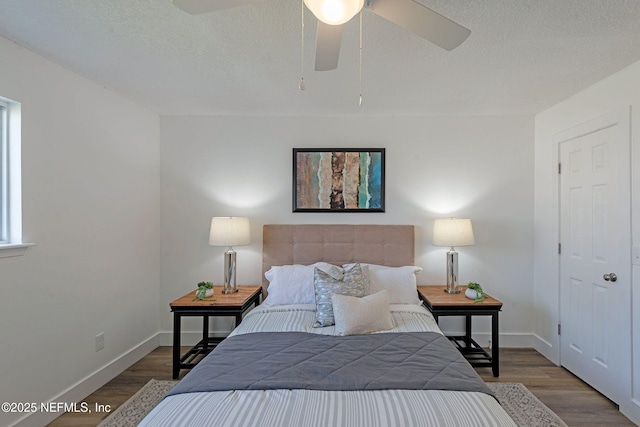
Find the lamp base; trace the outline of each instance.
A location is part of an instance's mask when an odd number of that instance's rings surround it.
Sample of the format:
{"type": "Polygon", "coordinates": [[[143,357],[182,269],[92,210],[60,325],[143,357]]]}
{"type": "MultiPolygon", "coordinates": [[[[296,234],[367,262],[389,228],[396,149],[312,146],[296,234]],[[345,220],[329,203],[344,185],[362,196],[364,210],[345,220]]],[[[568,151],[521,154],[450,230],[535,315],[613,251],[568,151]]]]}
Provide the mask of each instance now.
{"type": "Polygon", "coordinates": [[[230,247],[228,251],[225,252],[224,259],[224,282],[222,292],[222,294],[230,294],[238,292],[236,285],[236,252],[230,247]]]}
{"type": "Polygon", "coordinates": [[[461,292],[460,288],[458,286],[458,254],[452,246],[451,248],[447,253],[447,284],[444,290],[446,293],[453,294],[457,294],[461,292]]]}

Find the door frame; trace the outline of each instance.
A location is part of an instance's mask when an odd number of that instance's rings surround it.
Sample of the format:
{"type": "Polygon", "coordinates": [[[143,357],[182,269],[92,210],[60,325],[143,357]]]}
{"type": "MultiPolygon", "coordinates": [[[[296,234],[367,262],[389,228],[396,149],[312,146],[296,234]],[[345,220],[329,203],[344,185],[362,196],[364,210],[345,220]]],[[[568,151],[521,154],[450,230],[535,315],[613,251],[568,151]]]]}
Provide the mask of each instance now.
{"type": "MultiPolygon", "coordinates": [[[[560,219],[561,215],[560,206],[560,175],[559,171],[560,155],[560,144],[613,126],[619,126],[618,130],[621,134],[621,140],[625,146],[629,155],[626,162],[621,162],[620,166],[624,166],[629,200],[629,208],[627,229],[630,236],[632,230],[631,217],[631,182],[631,105],[596,117],[554,134],[552,138],[553,150],[553,204],[552,208],[554,213],[552,225],[557,244],[560,245],[560,219]]],[[[560,265],[560,254],[557,253],[553,275],[556,281],[557,301],[557,321],[560,326],[562,318],[562,311],[560,265]]],[[[562,366],[561,338],[559,333],[555,338],[557,361],[558,365],[562,366]]],[[[625,392],[621,393],[622,400],[631,396],[631,379],[632,367],[629,363],[629,383],[624,385],[625,392]]],[[[631,287],[633,282],[631,258],[632,242],[630,238],[628,249],[628,273],[631,287]]],[[[629,313],[632,313],[631,298],[629,304],[629,313]]],[[[617,402],[620,406],[623,402],[617,402]]],[[[629,359],[632,363],[630,354],[629,359]]]]}

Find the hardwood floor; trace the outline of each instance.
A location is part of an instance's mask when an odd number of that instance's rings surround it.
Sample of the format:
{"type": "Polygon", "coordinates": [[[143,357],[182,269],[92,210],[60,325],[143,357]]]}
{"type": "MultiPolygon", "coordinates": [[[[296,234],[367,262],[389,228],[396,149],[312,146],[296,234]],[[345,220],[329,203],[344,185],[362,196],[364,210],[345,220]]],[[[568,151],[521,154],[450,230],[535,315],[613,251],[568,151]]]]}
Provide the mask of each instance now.
{"type": "MultiPolygon", "coordinates": [[[[617,406],[566,370],[553,364],[533,349],[502,349],[501,354],[500,378],[493,378],[490,368],[477,368],[478,372],[485,381],[516,382],[522,383],[539,399],[563,419],[569,426],[592,427],[614,426],[618,427],[635,425],[618,411],[617,406]]],[[[171,347],[160,347],[155,350],[84,400],[91,408],[97,403],[103,405],[111,405],[112,411],[134,394],[151,379],[164,380],[171,380],[171,347]]],[[[87,427],[95,426],[109,414],[95,413],[89,414],[67,413],[48,425],[52,427],[77,426],[87,427]]],[[[183,370],[182,375],[187,372],[183,370]]]]}
{"type": "Polygon", "coordinates": [[[559,416],[570,426],[590,427],[619,426],[636,426],[632,422],[619,412],[617,405],[612,402],[578,378],[565,369],[552,364],[549,360],[532,349],[502,349],[500,353],[500,377],[496,378],[492,376],[490,368],[478,368],[477,371],[485,382],[497,381],[502,382],[515,382],[522,383],[541,401],[559,416]]]}

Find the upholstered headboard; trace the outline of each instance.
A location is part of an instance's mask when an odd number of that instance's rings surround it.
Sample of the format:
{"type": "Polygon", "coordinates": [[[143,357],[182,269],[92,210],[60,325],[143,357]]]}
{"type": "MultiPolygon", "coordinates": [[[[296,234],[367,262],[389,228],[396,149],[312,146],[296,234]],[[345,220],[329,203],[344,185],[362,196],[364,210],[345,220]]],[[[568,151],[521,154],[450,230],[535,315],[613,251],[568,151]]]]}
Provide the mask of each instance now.
{"type": "Polygon", "coordinates": [[[266,224],[263,229],[263,267],[262,271],[263,287],[266,292],[268,283],[263,274],[273,266],[299,264],[307,265],[321,261],[339,265],[346,263],[357,262],[385,265],[394,267],[414,264],[415,238],[414,226],[410,225],[281,225],[266,224]]]}

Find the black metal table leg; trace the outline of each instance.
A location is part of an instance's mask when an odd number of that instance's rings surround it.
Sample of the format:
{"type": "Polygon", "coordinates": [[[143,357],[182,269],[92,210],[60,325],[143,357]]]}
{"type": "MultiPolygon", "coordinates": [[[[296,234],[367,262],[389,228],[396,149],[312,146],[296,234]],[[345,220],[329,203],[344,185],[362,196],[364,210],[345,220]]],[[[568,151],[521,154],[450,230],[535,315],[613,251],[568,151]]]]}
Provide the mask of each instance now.
{"type": "Polygon", "coordinates": [[[464,317],[466,317],[465,326],[466,330],[465,331],[465,343],[468,349],[472,347],[472,316],[468,314],[464,317]]]}
{"type": "Polygon", "coordinates": [[[209,346],[209,316],[207,315],[203,315],[203,325],[202,329],[203,333],[202,343],[203,347],[204,350],[208,350],[209,346]]]}
{"type": "Polygon", "coordinates": [[[174,312],[174,319],[173,342],[173,368],[172,372],[173,376],[173,379],[177,379],[179,375],[180,369],[180,346],[181,324],[181,317],[178,312],[174,312]]]}
{"type": "Polygon", "coordinates": [[[499,332],[498,311],[495,311],[492,315],[492,343],[491,347],[492,367],[492,372],[494,377],[499,377],[499,332]]]}

